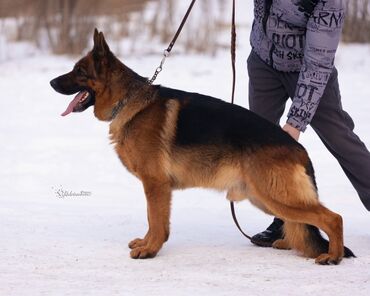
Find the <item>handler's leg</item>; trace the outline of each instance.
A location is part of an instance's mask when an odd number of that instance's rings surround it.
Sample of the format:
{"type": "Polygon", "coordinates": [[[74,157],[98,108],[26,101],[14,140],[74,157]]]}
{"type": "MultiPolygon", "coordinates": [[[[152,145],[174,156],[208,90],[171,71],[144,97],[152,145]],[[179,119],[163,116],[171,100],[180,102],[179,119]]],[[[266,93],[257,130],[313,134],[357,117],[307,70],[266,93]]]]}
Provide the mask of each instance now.
{"type": "Polygon", "coordinates": [[[350,181],[358,193],[359,196],[366,209],[370,211],[370,154],[365,145],[353,131],[354,127],[354,123],[350,116],[342,108],[341,99],[338,82],[338,74],[335,68],[313,119],[311,125],[315,131],[319,136],[327,148],[338,161],[350,181]]]}
{"type": "MultiPolygon", "coordinates": [[[[277,71],[267,65],[252,51],[248,59],[249,89],[249,109],[254,112],[275,124],[279,124],[280,119],[284,111],[286,102],[288,98],[288,94],[283,85],[280,79],[277,71]]],[[[264,231],[257,234],[252,237],[251,242],[259,246],[270,247],[272,246],[273,242],[283,237],[283,228],[282,230],[283,221],[277,218],[275,218],[272,224],[264,231]]]]}
{"type": "Polygon", "coordinates": [[[278,75],[277,71],[267,65],[252,51],[248,59],[249,89],[249,109],[254,112],[275,124],[279,124],[280,119],[284,111],[286,102],[288,98],[288,94],[278,75]]]}

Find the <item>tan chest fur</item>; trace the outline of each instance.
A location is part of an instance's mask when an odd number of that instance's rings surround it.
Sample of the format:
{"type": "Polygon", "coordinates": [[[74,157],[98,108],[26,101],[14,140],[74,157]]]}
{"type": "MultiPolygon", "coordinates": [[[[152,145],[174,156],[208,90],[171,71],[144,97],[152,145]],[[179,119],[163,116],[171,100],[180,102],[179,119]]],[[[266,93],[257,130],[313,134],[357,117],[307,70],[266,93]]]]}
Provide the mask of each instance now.
{"type": "Polygon", "coordinates": [[[110,124],[110,137],[117,153],[121,161],[129,171],[140,179],[144,176],[155,174],[159,169],[159,164],[161,159],[160,155],[163,148],[163,142],[161,139],[161,132],[164,119],[164,107],[162,102],[153,102],[145,104],[139,101],[132,102],[124,106],[122,110],[110,124]]]}

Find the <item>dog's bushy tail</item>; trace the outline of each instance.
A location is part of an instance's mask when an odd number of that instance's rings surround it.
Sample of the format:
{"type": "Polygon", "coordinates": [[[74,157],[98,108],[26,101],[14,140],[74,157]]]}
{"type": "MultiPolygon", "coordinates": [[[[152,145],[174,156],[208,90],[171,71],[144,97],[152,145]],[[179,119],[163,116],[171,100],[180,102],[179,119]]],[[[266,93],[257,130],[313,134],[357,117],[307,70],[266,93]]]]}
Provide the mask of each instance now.
{"type": "MultiPolygon", "coordinates": [[[[287,221],[284,224],[284,232],[285,238],[291,248],[303,253],[304,256],[311,258],[317,258],[320,254],[328,252],[329,242],[324,238],[322,236],[318,228],[311,225],[287,221]]],[[[347,258],[352,257],[356,257],[352,251],[348,248],[344,246],[344,257],[347,258]]]]}

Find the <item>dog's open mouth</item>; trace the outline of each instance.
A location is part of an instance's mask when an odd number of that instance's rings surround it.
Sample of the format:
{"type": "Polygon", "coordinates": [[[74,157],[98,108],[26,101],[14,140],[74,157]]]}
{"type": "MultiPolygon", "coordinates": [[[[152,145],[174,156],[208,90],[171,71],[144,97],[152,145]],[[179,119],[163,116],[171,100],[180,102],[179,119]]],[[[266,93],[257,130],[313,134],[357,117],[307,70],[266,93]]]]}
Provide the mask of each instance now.
{"type": "Polygon", "coordinates": [[[83,91],[78,92],[74,99],[71,101],[67,108],[67,109],[60,115],[65,116],[73,112],[82,112],[92,105],[94,105],[95,101],[94,95],[90,92],[86,90],[81,90],[83,91]]]}

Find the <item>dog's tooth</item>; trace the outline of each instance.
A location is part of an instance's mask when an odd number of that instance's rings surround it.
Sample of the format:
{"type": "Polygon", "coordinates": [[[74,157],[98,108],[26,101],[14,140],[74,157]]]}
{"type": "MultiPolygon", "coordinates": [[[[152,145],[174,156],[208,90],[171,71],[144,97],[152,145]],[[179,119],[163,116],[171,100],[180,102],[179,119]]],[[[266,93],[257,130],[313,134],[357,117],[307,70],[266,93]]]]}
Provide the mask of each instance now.
{"type": "Polygon", "coordinates": [[[81,101],[81,103],[85,101],[89,95],[89,94],[87,91],[85,92],[84,93],[79,101],[80,103],[81,101]]]}

